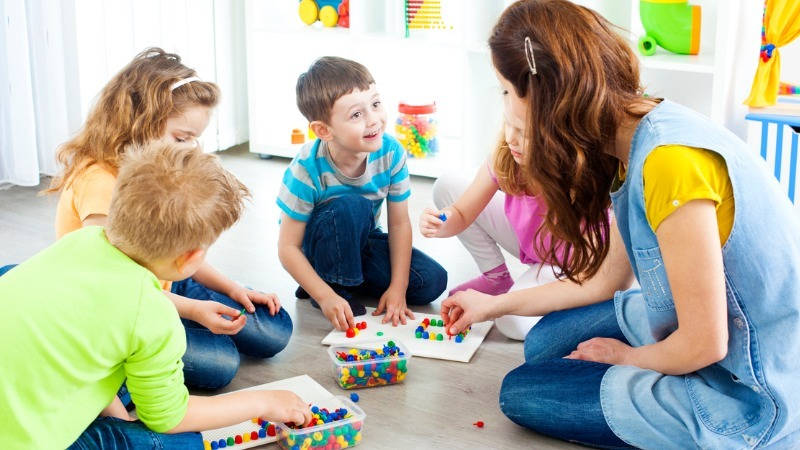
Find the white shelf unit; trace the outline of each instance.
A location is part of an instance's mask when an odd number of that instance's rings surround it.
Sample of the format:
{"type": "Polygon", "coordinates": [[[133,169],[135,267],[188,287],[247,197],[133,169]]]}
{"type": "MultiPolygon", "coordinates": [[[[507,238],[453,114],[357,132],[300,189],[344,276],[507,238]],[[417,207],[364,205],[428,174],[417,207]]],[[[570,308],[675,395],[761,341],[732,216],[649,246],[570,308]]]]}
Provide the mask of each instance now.
{"type": "MultiPolygon", "coordinates": [[[[486,42],[493,25],[510,0],[443,0],[443,8],[449,8],[446,18],[454,25],[453,30],[419,32],[407,38],[403,35],[403,0],[350,0],[351,28],[323,28],[319,22],[308,27],[299,20],[296,0],[266,1],[246,0],[246,27],[250,152],[293,158],[299,146],[289,144],[292,128],[307,130],[307,122],[297,110],[295,99],[295,79],[318,57],[328,55],[347,57],[363,63],[375,78],[388,114],[387,132],[393,135],[398,102],[405,99],[434,99],[437,103],[439,154],[432,158],[408,160],[409,171],[414,175],[437,177],[445,172],[471,173],[487,156],[497,141],[502,126],[502,102],[486,42]]],[[[635,48],[643,31],[639,16],[639,0],[580,0],[576,2],[596,10],[620,28],[620,33],[629,40],[640,60],[642,81],[649,95],[668,98],[692,108],[722,123],[725,115],[724,97],[729,88],[733,52],[726,43],[730,38],[740,0],[690,0],[702,7],[700,55],[675,55],[659,48],[654,56],[641,56],[635,48]]]]}
{"type": "Polygon", "coordinates": [[[486,41],[496,18],[510,1],[456,2],[445,0],[446,18],[454,29],[445,31],[419,31],[406,38],[404,34],[402,0],[350,0],[350,28],[325,28],[319,23],[307,27],[297,16],[297,1],[270,2],[247,0],[246,5],[247,66],[249,102],[250,152],[293,158],[299,146],[290,144],[290,134],[293,127],[306,131],[308,122],[297,110],[295,99],[296,78],[318,57],[332,55],[353,59],[365,65],[374,76],[388,114],[387,133],[394,135],[398,102],[420,99],[431,99],[437,102],[439,153],[431,158],[408,158],[410,174],[435,178],[446,172],[475,170],[490,152],[501,130],[502,120],[502,98],[490,62],[486,41]]]}
{"type": "Polygon", "coordinates": [[[732,41],[733,25],[740,10],[740,0],[690,0],[688,4],[701,6],[701,22],[700,51],[698,55],[680,55],[669,52],[659,47],[653,56],[643,56],[637,51],[638,39],[645,34],[639,15],[639,0],[579,0],[575,2],[594,9],[620,28],[619,33],[629,40],[640,61],[640,76],[648,95],[667,98],[682,104],[710,117],[715,122],[724,124],[726,112],[726,96],[730,88],[730,72],[734,67],[732,41]]]}

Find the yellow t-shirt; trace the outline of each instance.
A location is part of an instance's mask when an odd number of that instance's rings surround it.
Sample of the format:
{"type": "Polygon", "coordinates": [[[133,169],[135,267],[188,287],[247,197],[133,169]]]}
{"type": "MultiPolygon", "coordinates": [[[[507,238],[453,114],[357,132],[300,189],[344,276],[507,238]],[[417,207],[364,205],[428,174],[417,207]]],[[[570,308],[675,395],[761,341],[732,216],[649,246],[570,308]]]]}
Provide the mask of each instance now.
{"type": "MultiPolygon", "coordinates": [[[[735,209],[733,191],[724,158],[713,151],[698,148],[676,145],[668,145],[655,148],[648,156],[643,168],[644,199],[647,219],[654,232],[667,216],[689,201],[700,199],[707,199],[715,202],[720,244],[724,245],[732,229],[735,209]]],[[[624,179],[624,174],[621,170],[619,178],[624,179]]]]}
{"type": "MultiPolygon", "coordinates": [[[[103,165],[94,163],[72,176],[67,183],[67,187],[63,189],[58,203],[55,222],[57,240],[71,232],[83,227],[83,221],[92,214],[108,215],[116,180],[116,174],[103,165]]],[[[162,288],[168,292],[171,288],[171,281],[160,280],[162,288]]]]}

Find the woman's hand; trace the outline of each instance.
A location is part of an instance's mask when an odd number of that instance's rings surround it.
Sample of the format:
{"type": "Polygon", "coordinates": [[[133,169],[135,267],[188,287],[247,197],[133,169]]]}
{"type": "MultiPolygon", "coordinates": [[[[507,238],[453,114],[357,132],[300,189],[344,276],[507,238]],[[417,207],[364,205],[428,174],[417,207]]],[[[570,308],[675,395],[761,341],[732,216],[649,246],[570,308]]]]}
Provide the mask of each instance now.
{"type": "Polygon", "coordinates": [[[609,338],[596,337],[580,343],[575,350],[564,358],[590,361],[614,365],[632,365],[629,361],[633,348],[617,339],[609,338]]]}
{"type": "Polygon", "coordinates": [[[494,308],[496,305],[496,297],[471,289],[458,292],[452,296],[444,300],[441,307],[441,316],[445,324],[446,331],[450,335],[456,335],[467,328],[474,323],[485,321],[494,318],[494,308]]]}

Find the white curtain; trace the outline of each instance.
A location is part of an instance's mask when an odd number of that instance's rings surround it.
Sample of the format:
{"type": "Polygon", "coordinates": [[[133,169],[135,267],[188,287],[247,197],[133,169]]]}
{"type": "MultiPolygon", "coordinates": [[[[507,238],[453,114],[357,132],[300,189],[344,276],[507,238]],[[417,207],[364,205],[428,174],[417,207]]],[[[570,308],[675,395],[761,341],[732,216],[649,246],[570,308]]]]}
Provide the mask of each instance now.
{"type": "Polygon", "coordinates": [[[56,148],[79,129],[97,95],[108,80],[145,47],[156,46],[181,55],[185,63],[196,70],[201,78],[219,83],[223,97],[202,139],[207,151],[222,150],[248,139],[245,44],[244,39],[244,8],[242,2],[219,0],[63,0],[55,2],[44,0],[0,0],[0,13],[3,20],[0,26],[0,92],[0,185],[38,185],[40,174],[52,175],[60,171],[54,159],[56,148]]]}
{"type": "Polygon", "coordinates": [[[0,87],[0,187],[15,184],[29,186],[39,185],[39,174],[55,174],[58,170],[54,157],[55,148],[80,124],[80,112],[78,108],[73,47],[69,41],[68,23],[72,12],[70,5],[42,0],[0,0],[0,87]]]}

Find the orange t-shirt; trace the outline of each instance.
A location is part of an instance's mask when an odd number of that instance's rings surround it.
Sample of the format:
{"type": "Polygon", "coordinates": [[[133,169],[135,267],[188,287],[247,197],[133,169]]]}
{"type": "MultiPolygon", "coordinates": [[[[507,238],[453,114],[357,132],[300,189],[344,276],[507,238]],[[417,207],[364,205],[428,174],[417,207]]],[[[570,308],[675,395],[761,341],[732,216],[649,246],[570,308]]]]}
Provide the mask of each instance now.
{"type": "MultiPolygon", "coordinates": [[[[66,186],[62,191],[57,208],[55,224],[57,238],[83,227],[83,220],[91,215],[96,214],[108,216],[112,197],[116,181],[116,174],[101,164],[94,163],[71,177],[66,186]]],[[[171,282],[160,280],[162,289],[169,291],[171,287],[171,282]]]]}
{"type": "Polygon", "coordinates": [[[95,163],[87,167],[67,180],[66,186],[62,191],[57,208],[55,221],[56,237],[60,238],[64,235],[81,228],[83,220],[93,214],[108,215],[113,192],[116,181],[116,174],[100,164],[95,163]]]}

